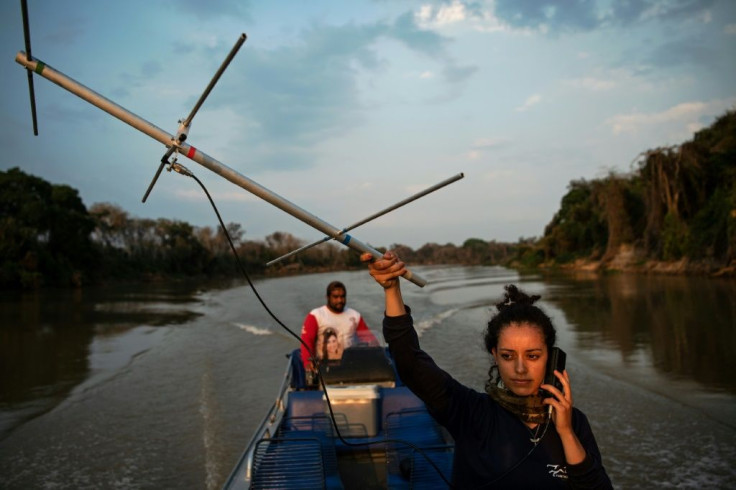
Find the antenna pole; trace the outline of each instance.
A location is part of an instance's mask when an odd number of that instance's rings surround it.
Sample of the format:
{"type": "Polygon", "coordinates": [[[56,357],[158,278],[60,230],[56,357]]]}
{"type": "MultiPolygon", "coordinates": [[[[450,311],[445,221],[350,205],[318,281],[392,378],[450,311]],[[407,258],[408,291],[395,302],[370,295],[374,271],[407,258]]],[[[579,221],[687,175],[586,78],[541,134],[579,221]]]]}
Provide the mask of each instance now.
{"type": "MultiPolygon", "coordinates": [[[[21,4],[23,23],[25,46],[28,59],[32,61],[30,37],[29,18],[26,0],[21,0],[21,4]]],[[[27,73],[31,107],[32,119],[34,135],[38,136],[38,128],[36,111],[35,94],[33,78],[33,72],[28,68],[27,73]]]]}
{"type": "MultiPolygon", "coordinates": [[[[106,112],[154,139],[167,146],[171,144],[173,136],[94,91],[38,60],[29,60],[25,53],[19,52],[16,56],[16,62],[22,65],[106,112]]],[[[275,193],[239,173],[187,143],[180,143],[179,152],[204,167],[325,234],[331,236],[342,235],[340,229],[333,226],[275,193]]],[[[370,253],[377,259],[382,257],[382,253],[348,234],[341,236],[340,242],[357,251],[370,253]]],[[[421,287],[426,284],[426,280],[408,270],[403,277],[421,287]]]]}

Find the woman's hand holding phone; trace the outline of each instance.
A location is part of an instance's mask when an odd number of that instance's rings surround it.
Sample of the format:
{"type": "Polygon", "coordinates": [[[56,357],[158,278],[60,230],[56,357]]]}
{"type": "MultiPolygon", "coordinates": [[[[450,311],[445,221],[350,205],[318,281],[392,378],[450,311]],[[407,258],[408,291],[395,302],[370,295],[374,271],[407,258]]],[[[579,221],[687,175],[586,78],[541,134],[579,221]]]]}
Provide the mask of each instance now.
{"type": "Polygon", "coordinates": [[[549,351],[547,361],[546,372],[543,384],[540,387],[544,401],[548,406],[556,428],[558,432],[567,430],[572,431],[572,397],[568,375],[565,368],[566,364],[566,353],[561,349],[554,347],[549,351]]]}

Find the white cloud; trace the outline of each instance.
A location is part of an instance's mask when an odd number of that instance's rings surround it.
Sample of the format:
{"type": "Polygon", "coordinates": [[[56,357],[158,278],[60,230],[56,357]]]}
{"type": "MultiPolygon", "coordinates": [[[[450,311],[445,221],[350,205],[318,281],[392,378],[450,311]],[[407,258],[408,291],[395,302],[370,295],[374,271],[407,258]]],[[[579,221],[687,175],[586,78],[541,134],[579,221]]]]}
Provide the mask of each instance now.
{"type": "Polygon", "coordinates": [[[516,111],[523,112],[529,109],[533,106],[539,103],[542,99],[541,95],[537,94],[533,94],[527,98],[523,105],[516,108],[516,111]]]}
{"type": "Polygon", "coordinates": [[[718,100],[707,102],[693,102],[681,103],[661,112],[647,113],[620,114],[608,119],[605,123],[610,126],[614,134],[628,133],[646,130],[655,126],[662,126],[670,124],[678,124],[684,126],[691,132],[697,131],[703,127],[701,119],[708,116],[719,115],[730,106],[732,107],[735,99],[726,100],[718,100]]]}
{"type": "Polygon", "coordinates": [[[475,30],[485,32],[495,32],[505,30],[511,30],[508,25],[498,19],[493,12],[493,2],[486,2],[486,4],[482,9],[474,11],[469,10],[461,0],[454,0],[448,5],[444,5],[436,7],[432,5],[422,5],[415,14],[415,19],[418,25],[426,29],[433,29],[446,28],[451,26],[466,25],[475,30]]]}
{"type": "Polygon", "coordinates": [[[443,5],[437,8],[430,5],[423,5],[415,16],[420,24],[430,24],[436,27],[439,27],[464,21],[467,17],[467,12],[464,5],[459,0],[455,0],[449,5],[443,5]]]}
{"type": "Polygon", "coordinates": [[[691,119],[701,113],[706,104],[699,102],[691,102],[689,103],[683,103],[661,112],[655,113],[645,113],[623,114],[612,117],[607,122],[611,127],[614,134],[639,131],[646,127],[664,124],[679,120],[687,119],[691,119]]]}
{"type": "Polygon", "coordinates": [[[736,33],[736,23],[732,24],[729,24],[724,27],[724,33],[730,35],[735,35],[736,33]]]}
{"type": "Polygon", "coordinates": [[[419,76],[419,78],[423,79],[427,79],[435,77],[434,76],[434,74],[430,71],[424,71],[426,72],[422,72],[419,76]]]}
{"type": "Polygon", "coordinates": [[[613,69],[599,68],[595,69],[591,72],[575,78],[562,79],[562,84],[575,90],[582,90],[592,92],[617,91],[621,94],[647,93],[656,90],[662,90],[665,88],[664,83],[668,84],[668,87],[674,84],[683,83],[681,80],[671,79],[664,81],[660,80],[656,86],[652,85],[651,81],[637,73],[637,71],[643,71],[647,69],[646,65],[637,67],[623,68],[611,68],[613,69]]]}
{"type": "Polygon", "coordinates": [[[419,10],[415,15],[415,18],[419,24],[426,24],[432,21],[433,14],[434,8],[430,5],[422,5],[419,10]]]}
{"type": "Polygon", "coordinates": [[[443,6],[439,9],[435,18],[438,25],[449,24],[463,21],[467,18],[465,7],[461,2],[455,0],[448,6],[443,6]]]}

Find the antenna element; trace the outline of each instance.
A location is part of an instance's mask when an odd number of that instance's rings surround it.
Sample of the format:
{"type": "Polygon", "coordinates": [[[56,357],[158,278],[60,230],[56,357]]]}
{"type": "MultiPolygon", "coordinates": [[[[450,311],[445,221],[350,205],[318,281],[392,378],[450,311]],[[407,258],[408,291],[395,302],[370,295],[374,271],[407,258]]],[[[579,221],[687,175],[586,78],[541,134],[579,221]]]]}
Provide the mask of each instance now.
{"type": "Polygon", "coordinates": [[[176,138],[171,140],[171,145],[161,159],[160,164],[151,182],[142,199],[144,204],[148,197],[159,177],[164,166],[168,163],[171,156],[187,138],[189,129],[192,121],[197,112],[219,79],[246,39],[246,34],[242,33],[226,58],[221,65],[186,119],[178,122],[180,123],[176,138]]]}
{"type": "MultiPolygon", "coordinates": [[[[32,60],[30,37],[30,30],[29,25],[27,4],[26,0],[21,0],[21,4],[26,54],[28,61],[32,60]]],[[[33,80],[33,72],[29,69],[27,69],[27,73],[29,89],[31,108],[33,127],[34,135],[38,136],[38,128],[36,110],[34,85],[33,80]]]]}

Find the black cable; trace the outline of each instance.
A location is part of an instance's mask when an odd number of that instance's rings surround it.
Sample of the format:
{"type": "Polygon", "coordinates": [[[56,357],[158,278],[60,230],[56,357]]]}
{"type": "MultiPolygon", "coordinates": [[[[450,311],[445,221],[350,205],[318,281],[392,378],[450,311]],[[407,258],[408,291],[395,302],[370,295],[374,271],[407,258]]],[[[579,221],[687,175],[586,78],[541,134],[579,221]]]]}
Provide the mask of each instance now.
{"type": "MultiPolygon", "coordinates": [[[[194,179],[200,186],[206,195],[215,213],[226,238],[234,255],[239,268],[260,303],[273,320],[301,343],[307,350],[312,358],[315,358],[313,349],[305,343],[301,336],[297,335],[282,322],[270,309],[261,297],[241,261],[233,242],[216,205],[205,186],[192,172],[182,165],[174,162],[170,165],[176,172],[194,179]]],[[[407,441],[386,439],[387,440],[358,443],[352,443],[344,439],[338,427],[330,400],[327,391],[325,383],[318,365],[317,366],[316,372],[323,391],[333,425],[341,442],[348,446],[365,446],[375,444],[400,443],[410,447],[421,454],[436,471],[440,477],[448,486],[448,488],[454,488],[439,468],[434,461],[432,461],[423,449],[407,441]]]]}
{"type": "Polygon", "coordinates": [[[260,295],[257,290],[245,268],[240,260],[238,253],[216,206],[208,191],[202,182],[190,171],[184,167],[177,164],[175,170],[183,175],[191,177],[198,183],[205,193],[215,212],[222,229],[234,255],[239,268],[246,279],[250,287],[258,300],[270,316],[283,328],[303,345],[305,346],[312,356],[314,356],[312,349],[297,335],[282,322],[270,309],[260,295]]]}
{"type": "Polygon", "coordinates": [[[517,462],[509,468],[503,473],[499,476],[494,479],[475,488],[476,489],[481,489],[489,486],[496,483],[504,478],[521,465],[534,451],[544,438],[550,423],[551,416],[548,416],[543,432],[539,439],[533,446],[530,451],[517,462]]]}

